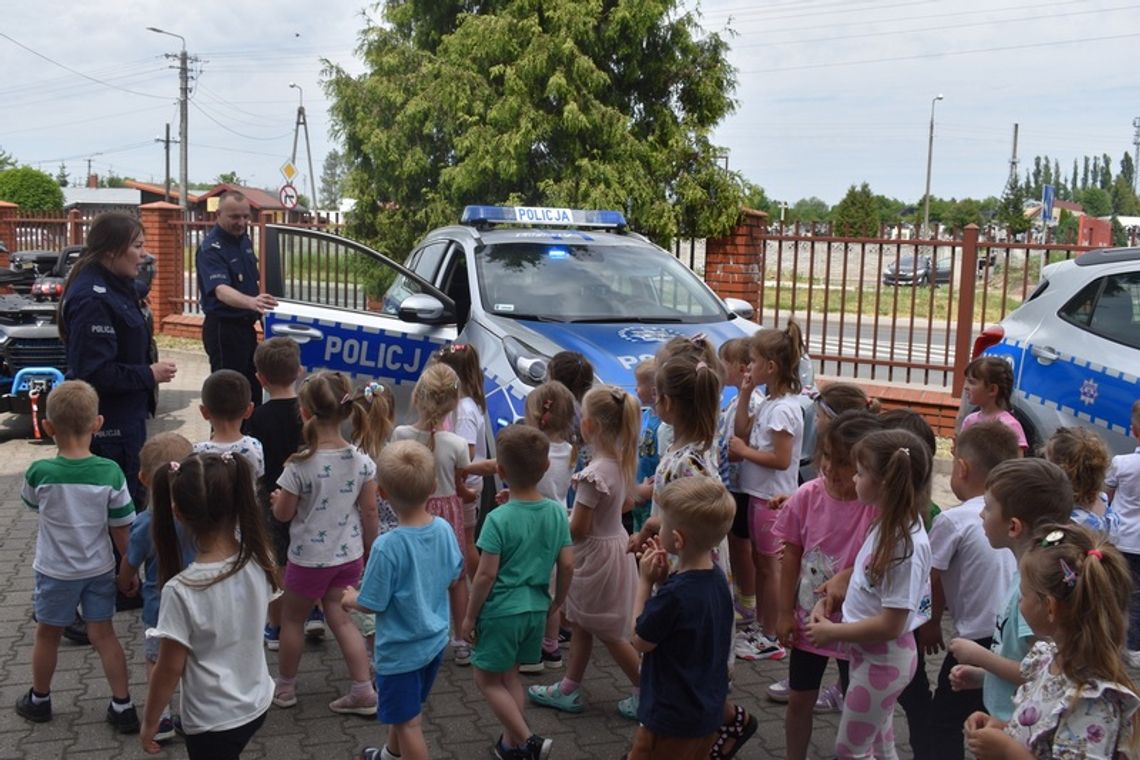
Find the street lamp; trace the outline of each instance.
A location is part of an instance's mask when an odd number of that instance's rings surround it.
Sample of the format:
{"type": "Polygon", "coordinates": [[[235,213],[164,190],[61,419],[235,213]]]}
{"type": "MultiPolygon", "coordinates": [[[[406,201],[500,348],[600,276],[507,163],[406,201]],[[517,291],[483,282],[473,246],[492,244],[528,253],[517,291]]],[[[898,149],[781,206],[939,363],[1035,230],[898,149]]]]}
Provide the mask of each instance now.
{"type": "Polygon", "coordinates": [[[925,238],[929,233],[929,215],[932,160],[932,154],[934,131],[934,111],[936,103],[944,98],[943,94],[938,94],[931,100],[931,113],[929,126],[928,155],[926,175],[926,182],[924,200],[924,213],[922,233],[925,238]]]}
{"type": "Polygon", "coordinates": [[[177,38],[181,41],[182,49],[178,56],[180,92],[179,103],[180,118],[179,139],[180,167],[180,195],[179,202],[184,220],[188,209],[188,109],[189,87],[188,58],[185,38],[181,35],[151,26],[146,29],[155,33],[177,38]]]}
{"type": "Polygon", "coordinates": [[[298,90],[300,98],[299,105],[300,108],[303,108],[303,90],[302,86],[294,82],[289,82],[289,88],[293,88],[298,90]]]}

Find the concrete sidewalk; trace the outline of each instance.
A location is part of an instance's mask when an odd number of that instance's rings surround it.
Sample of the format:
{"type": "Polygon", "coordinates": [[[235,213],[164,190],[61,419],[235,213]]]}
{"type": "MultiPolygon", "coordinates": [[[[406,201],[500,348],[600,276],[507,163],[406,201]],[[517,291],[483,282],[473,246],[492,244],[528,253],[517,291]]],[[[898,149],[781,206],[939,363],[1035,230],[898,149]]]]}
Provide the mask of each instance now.
{"type": "MultiPolygon", "coordinates": [[[[53,455],[54,448],[30,441],[30,419],[10,417],[0,419],[0,644],[0,758],[114,758],[121,760],[145,757],[136,738],[116,736],[103,719],[109,694],[95,651],[63,642],[53,688],[54,721],[36,726],[14,713],[15,700],[31,686],[30,660],[35,627],[31,620],[32,574],[36,524],[35,514],[22,506],[18,492],[25,468],[36,459],[53,455]]],[[[363,745],[381,743],[386,733],[374,720],[332,714],[326,705],[348,688],[346,669],[332,638],[306,647],[298,682],[299,705],[289,710],[270,708],[269,718],[242,757],[287,760],[318,757],[327,760],[355,757],[363,745]]],[[[526,714],[534,731],[554,739],[553,758],[619,758],[626,751],[636,725],[617,715],[616,702],[628,694],[628,685],[602,647],[595,647],[595,659],[584,681],[589,704],[583,714],[569,715],[531,707],[526,714]]],[[[432,758],[484,758],[501,729],[475,687],[471,671],[447,661],[443,667],[425,711],[425,730],[432,758]]],[[[758,718],[760,729],[738,758],[782,757],[784,753],[783,707],[766,701],[765,686],[786,675],[786,663],[736,663],[732,697],[758,718]]],[[[177,431],[194,442],[208,437],[208,427],[198,412],[201,380],[209,373],[205,354],[186,351],[163,351],[180,366],[176,381],[162,387],[157,418],[151,422],[150,432],[177,431]]],[[[142,629],[138,611],[118,613],[114,621],[131,667],[132,695],[138,704],[145,701],[142,629]]],[[[839,715],[816,716],[811,757],[831,757],[839,715]]],[[[910,756],[905,721],[898,710],[895,729],[900,756],[910,756]]],[[[951,504],[945,475],[937,475],[936,501],[951,504]]],[[[524,678],[526,683],[548,683],[561,677],[562,671],[548,671],[546,675],[524,678]]],[[[179,739],[165,749],[164,756],[186,756],[179,739]]],[[[933,677],[941,663],[941,655],[927,664],[933,677]]],[[[268,653],[271,672],[276,671],[276,653],[268,653]]],[[[826,678],[836,678],[833,665],[826,678]]]]}

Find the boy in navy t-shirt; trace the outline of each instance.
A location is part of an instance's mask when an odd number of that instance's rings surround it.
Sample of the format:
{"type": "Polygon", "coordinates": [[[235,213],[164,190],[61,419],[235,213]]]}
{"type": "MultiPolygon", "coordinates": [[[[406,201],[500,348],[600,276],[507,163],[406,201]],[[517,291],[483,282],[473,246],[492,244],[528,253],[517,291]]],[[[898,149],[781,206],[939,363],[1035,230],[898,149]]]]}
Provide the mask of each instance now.
{"type": "Polygon", "coordinates": [[[637,618],[632,645],[643,654],[638,726],[628,760],[669,756],[678,760],[707,757],[723,721],[728,687],[728,661],[734,625],[732,597],[726,577],[713,562],[711,552],[724,539],[735,515],[735,502],[719,480],[703,477],[687,477],[669,484],[659,495],[662,525],[658,538],[652,539],[640,559],[639,583],[634,608],[637,618]],[[668,554],[677,556],[677,572],[668,575],[668,554]]]}

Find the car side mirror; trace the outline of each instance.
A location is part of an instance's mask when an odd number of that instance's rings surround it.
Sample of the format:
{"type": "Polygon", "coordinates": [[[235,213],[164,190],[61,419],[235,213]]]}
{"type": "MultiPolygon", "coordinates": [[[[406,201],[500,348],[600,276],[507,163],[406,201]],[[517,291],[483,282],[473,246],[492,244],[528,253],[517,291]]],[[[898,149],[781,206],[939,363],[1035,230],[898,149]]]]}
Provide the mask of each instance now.
{"type": "Polygon", "coordinates": [[[754,313],[753,305],[742,299],[729,297],[724,299],[725,307],[735,315],[744,319],[751,319],[754,313]]]}
{"type": "Polygon", "coordinates": [[[398,309],[398,317],[403,321],[414,323],[436,324],[451,321],[454,317],[441,301],[433,295],[421,293],[409,296],[400,305],[398,309]]]}

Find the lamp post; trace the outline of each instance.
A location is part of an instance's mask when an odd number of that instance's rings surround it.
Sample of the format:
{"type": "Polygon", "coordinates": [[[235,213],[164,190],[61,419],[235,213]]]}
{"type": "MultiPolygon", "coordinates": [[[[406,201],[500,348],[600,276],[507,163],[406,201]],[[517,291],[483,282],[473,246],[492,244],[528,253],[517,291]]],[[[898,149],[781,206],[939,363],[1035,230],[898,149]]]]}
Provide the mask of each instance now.
{"type": "Polygon", "coordinates": [[[291,162],[295,165],[299,133],[303,128],[306,141],[307,162],[309,171],[310,187],[312,195],[310,203],[314,208],[319,206],[316,189],[307,122],[303,100],[303,88],[295,82],[289,82],[289,87],[298,90],[300,98],[295,125],[291,162]]]}
{"type": "Polygon", "coordinates": [[[923,237],[927,237],[929,233],[929,219],[930,193],[932,162],[932,155],[934,132],[934,112],[936,103],[944,98],[943,94],[938,94],[931,100],[931,113],[929,127],[928,152],[924,201],[924,212],[922,233],[923,237]]]}
{"type": "Polygon", "coordinates": [[[151,26],[146,29],[155,33],[175,37],[181,41],[181,50],[178,55],[180,84],[179,106],[180,110],[179,142],[180,164],[180,191],[179,204],[185,217],[188,207],[188,91],[188,58],[185,38],[181,35],[151,26]]]}

